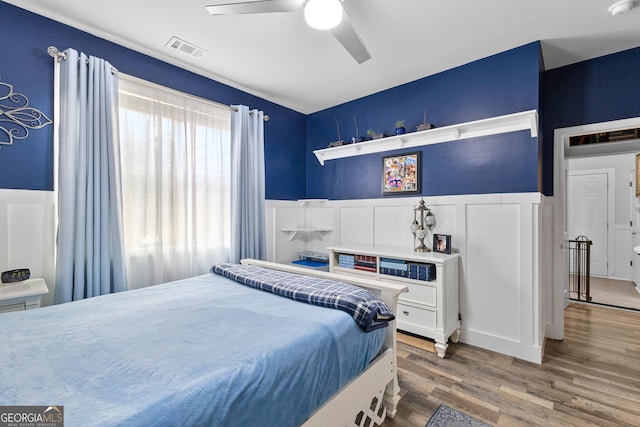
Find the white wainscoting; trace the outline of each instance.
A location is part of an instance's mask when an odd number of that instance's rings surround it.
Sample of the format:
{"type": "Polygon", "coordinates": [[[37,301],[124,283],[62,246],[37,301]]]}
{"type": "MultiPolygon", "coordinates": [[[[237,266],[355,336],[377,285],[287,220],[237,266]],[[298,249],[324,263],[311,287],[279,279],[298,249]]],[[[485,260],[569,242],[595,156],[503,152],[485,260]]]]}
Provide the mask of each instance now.
{"type": "Polygon", "coordinates": [[[4,271],[17,268],[29,268],[32,278],[44,278],[49,289],[49,293],[42,298],[41,305],[50,305],[53,300],[55,273],[55,234],[54,221],[55,197],[53,192],[47,191],[0,189],[0,270],[4,271]]]}
{"type": "MultiPolygon", "coordinates": [[[[553,219],[553,203],[538,192],[510,194],[469,195],[425,197],[425,201],[436,217],[435,233],[452,235],[452,249],[461,255],[459,278],[460,309],[462,321],[462,342],[541,364],[545,331],[552,318],[552,296],[551,287],[553,258],[551,254],[553,219]]],[[[297,258],[297,253],[304,250],[325,251],[327,246],[353,244],[392,246],[410,248],[416,245],[409,228],[413,218],[413,209],[421,199],[416,197],[378,199],[301,202],[267,201],[268,247],[269,260],[286,264],[297,258]],[[333,230],[322,234],[302,233],[290,241],[290,234],[280,230],[297,227],[308,229],[320,228],[333,230]]]]}

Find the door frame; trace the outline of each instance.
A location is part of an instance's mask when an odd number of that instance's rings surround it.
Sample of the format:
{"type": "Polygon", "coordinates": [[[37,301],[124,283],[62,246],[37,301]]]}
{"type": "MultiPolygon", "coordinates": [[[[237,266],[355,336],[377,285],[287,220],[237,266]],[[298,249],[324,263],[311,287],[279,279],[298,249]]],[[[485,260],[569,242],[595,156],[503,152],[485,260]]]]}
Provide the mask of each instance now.
{"type": "MultiPolygon", "coordinates": [[[[640,127],[640,117],[627,119],[555,129],[554,133],[553,184],[554,214],[553,237],[553,273],[551,321],[548,329],[548,338],[562,340],[564,336],[565,289],[568,281],[568,260],[566,226],[567,161],[565,155],[565,145],[569,146],[567,141],[570,136],[587,133],[611,131],[628,127],[640,127]]],[[[639,151],[636,144],[631,143],[628,152],[635,152],[639,151]]],[[[618,143],[617,148],[620,153],[618,143]]]]}
{"type": "MultiPolygon", "coordinates": [[[[607,263],[607,277],[611,277],[610,269],[614,266],[614,261],[613,256],[615,253],[615,191],[615,169],[611,168],[582,170],[572,170],[567,167],[567,176],[607,174],[607,228],[606,233],[607,255],[606,261],[607,263]]],[[[575,238],[575,236],[567,236],[570,238],[575,238]]]]}

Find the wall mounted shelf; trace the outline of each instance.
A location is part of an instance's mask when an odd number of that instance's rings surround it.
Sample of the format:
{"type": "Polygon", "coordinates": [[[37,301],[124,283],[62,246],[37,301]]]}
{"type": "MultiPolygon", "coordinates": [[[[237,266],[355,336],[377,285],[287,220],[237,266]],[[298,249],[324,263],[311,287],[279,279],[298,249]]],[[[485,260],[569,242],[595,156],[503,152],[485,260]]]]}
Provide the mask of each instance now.
{"type": "Polygon", "coordinates": [[[322,235],[332,231],[331,229],[313,228],[288,228],[284,229],[281,229],[282,232],[289,233],[289,240],[292,241],[299,234],[315,234],[319,240],[322,240],[322,235]]]}
{"type": "Polygon", "coordinates": [[[322,166],[328,160],[357,156],[406,148],[410,148],[465,139],[492,135],[523,130],[530,130],[532,138],[538,136],[538,114],[536,109],[522,112],[489,118],[465,123],[398,135],[374,140],[323,149],[315,150],[314,153],[322,166]]]}

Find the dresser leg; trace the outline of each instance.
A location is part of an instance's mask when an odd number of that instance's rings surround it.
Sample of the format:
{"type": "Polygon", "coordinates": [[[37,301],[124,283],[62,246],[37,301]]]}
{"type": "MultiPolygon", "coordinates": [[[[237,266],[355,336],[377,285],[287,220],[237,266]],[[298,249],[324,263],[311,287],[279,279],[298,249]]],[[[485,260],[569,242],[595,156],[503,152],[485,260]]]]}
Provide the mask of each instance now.
{"type": "Polygon", "coordinates": [[[447,347],[448,349],[448,345],[447,343],[439,342],[438,341],[435,343],[435,347],[437,354],[437,356],[440,358],[444,358],[446,353],[447,347]]]}

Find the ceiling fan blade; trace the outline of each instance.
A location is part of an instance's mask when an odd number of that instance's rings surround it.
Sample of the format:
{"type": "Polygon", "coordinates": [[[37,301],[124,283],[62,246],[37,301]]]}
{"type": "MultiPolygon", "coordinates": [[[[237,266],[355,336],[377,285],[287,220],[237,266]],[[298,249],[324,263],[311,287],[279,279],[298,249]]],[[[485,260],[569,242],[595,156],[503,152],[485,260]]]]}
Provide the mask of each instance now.
{"type": "Polygon", "coordinates": [[[264,0],[260,1],[253,1],[232,3],[215,5],[204,6],[212,15],[251,14],[260,13],[289,12],[298,11],[304,6],[304,0],[264,0]]]}
{"type": "Polygon", "coordinates": [[[333,35],[359,64],[361,64],[371,58],[371,55],[367,49],[352,25],[344,9],[342,20],[337,26],[330,30],[333,35]]]}

